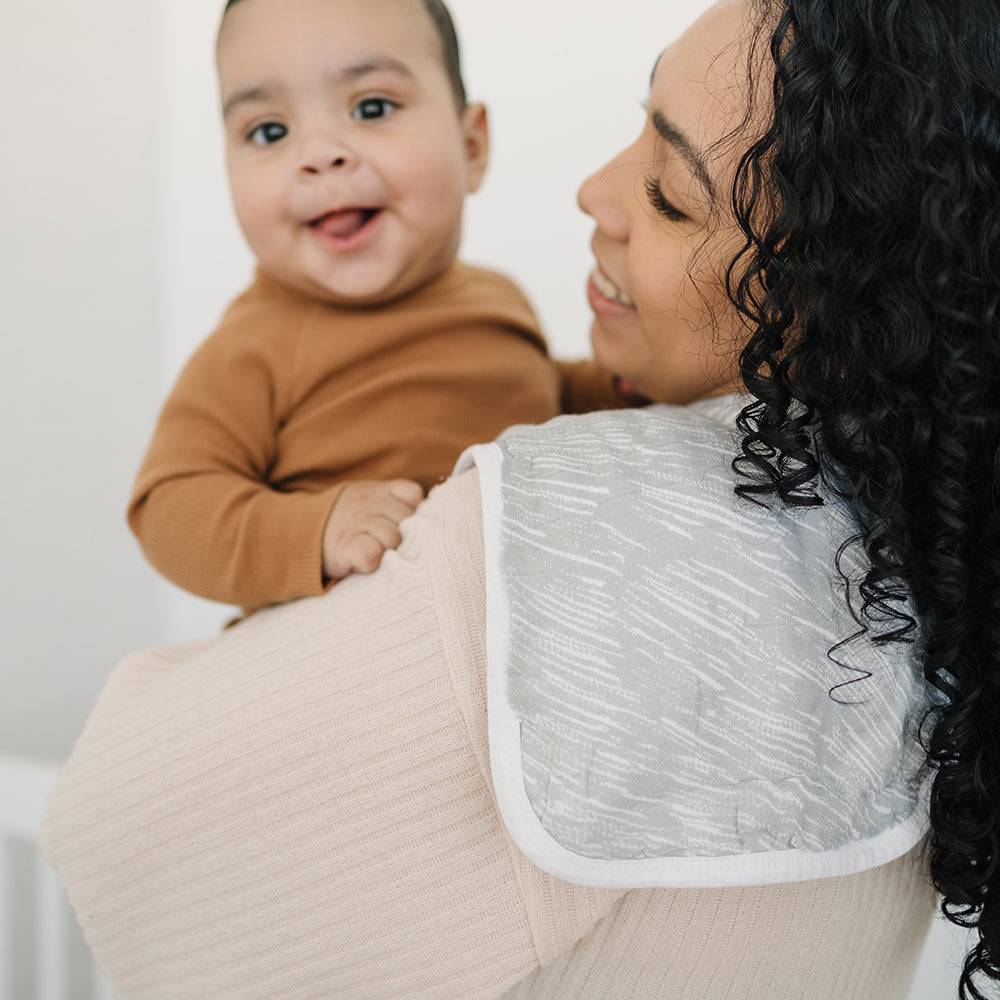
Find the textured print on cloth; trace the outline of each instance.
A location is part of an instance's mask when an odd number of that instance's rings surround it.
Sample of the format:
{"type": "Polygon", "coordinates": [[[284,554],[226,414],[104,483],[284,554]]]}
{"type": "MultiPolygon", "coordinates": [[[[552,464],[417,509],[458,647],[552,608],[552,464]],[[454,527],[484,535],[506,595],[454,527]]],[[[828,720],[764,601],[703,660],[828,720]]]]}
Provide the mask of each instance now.
{"type": "MultiPolygon", "coordinates": [[[[479,467],[486,547],[488,702],[491,769],[501,817],[521,850],[539,867],[569,882],[604,887],[702,887],[776,883],[845,875],[886,863],[909,851],[927,831],[930,777],[915,733],[931,696],[910,643],[875,647],[865,636],[829,650],[858,631],[835,560],[838,548],[859,529],[853,510],[818,482],[826,506],[792,509],[771,498],[769,511],[734,494],[741,479],[731,468],[743,438],[734,421],[751,397],[733,394],[691,404],[560,417],[542,426],[511,428],[494,443],[469,448],[455,470],[479,467]]],[[[854,602],[868,562],[861,544],[853,544],[840,559],[854,602]]]]}

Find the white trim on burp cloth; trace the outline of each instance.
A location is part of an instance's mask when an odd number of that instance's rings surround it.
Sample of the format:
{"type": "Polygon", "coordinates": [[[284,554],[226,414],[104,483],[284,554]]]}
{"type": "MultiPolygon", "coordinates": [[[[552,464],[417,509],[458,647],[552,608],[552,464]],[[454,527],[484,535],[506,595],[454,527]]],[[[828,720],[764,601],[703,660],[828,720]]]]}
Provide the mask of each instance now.
{"type": "MultiPolygon", "coordinates": [[[[521,851],[539,868],[571,883],[607,888],[743,886],[847,875],[887,863],[909,851],[927,833],[930,778],[915,732],[933,690],[922,679],[911,644],[877,647],[864,637],[827,651],[857,631],[834,560],[838,547],[858,529],[850,508],[824,492],[825,507],[764,509],[735,495],[732,461],[740,449],[735,417],[750,398],[733,394],[685,407],[665,405],[558,418],[545,425],[512,427],[494,443],[467,449],[455,474],[476,466],[480,475],[486,560],[488,721],[491,770],[501,818],[521,851]]],[[[867,559],[857,543],[845,551],[841,565],[856,585],[867,559]]]]}

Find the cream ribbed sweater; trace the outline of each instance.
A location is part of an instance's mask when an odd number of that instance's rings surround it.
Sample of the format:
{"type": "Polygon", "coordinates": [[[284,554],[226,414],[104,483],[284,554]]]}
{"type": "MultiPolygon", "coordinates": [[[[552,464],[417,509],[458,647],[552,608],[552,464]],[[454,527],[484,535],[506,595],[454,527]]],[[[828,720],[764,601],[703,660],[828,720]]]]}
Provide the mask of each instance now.
{"type": "Polygon", "coordinates": [[[473,471],[438,488],[404,528],[404,542],[372,577],[352,577],[324,596],[265,611],[210,642],[141,652],[117,666],[57,784],[42,830],[43,851],[63,875],[88,940],[125,1000],[464,1000],[474,998],[626,1000],[904,1000],[936,902],[915,851],[893,863],[853,876],[786,885],[710,890],[599,890],[566,884],[539,871],[519,853],[498,818],[491,792],[486,724],[483,555],[478,481],[473,471]]]}

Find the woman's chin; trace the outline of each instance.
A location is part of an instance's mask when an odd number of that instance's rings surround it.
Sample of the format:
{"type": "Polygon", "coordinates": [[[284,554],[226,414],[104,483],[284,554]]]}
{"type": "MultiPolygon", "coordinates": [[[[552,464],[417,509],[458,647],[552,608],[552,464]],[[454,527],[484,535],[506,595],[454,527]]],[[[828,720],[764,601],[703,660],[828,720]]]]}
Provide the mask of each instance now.
{"type": "Polygon", "coordinates": [[[630,359],[621,338],[615,336],[604,327],[599,320],[595,319],[591,326],[590,339],[593,357],[601,367],[620,376],[631,380],[634,375],[624,370],[634,368],[634,360],[630,359]]]}
{"type": "Polygon", "coordinates": [[[600,367],[614,376],[617,383],[636,387],[642,376],[634,372],[635,360],[629,357],[621,342],[608,334],[597,320],[592,325],[590,336],[592,355],[600,367]]]}

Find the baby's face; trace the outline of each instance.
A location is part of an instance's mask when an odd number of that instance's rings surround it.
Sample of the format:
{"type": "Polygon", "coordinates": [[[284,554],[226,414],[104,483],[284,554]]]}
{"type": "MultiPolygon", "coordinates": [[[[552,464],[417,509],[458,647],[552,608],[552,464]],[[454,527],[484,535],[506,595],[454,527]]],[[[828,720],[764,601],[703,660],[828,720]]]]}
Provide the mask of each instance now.
{"type": "Polygon", "coordinates": [[[488,153],[486,114],[480,105],[460,111],[443,62],[441,42],[420,0],[243,0],[228,13],[219,37],[218,60],[231,191],[240,225],[262,268],[273,277],[308,294],[339,303],[378,304],[411,290],[449,266],[458,251],[465,195],[481,184],[488,153]]]}

